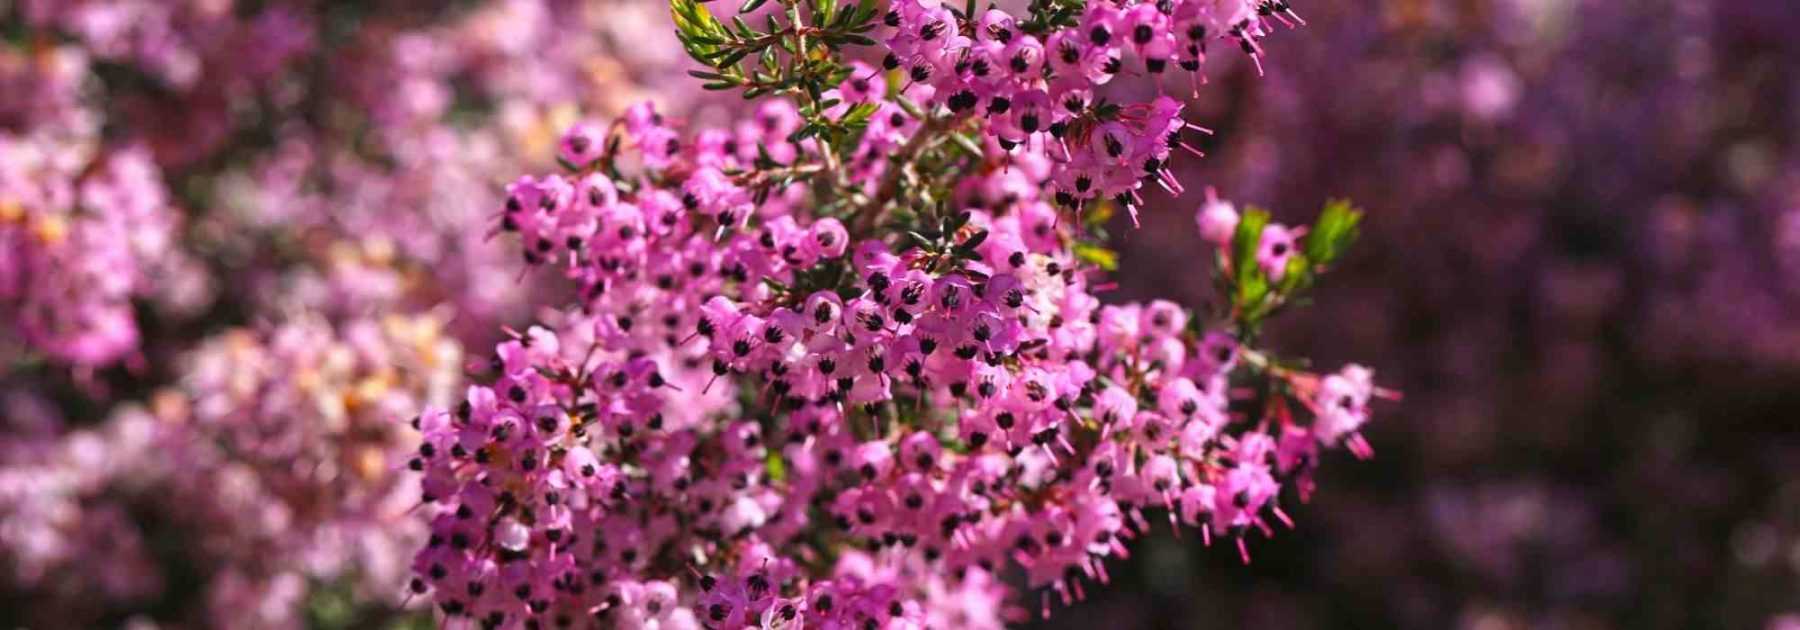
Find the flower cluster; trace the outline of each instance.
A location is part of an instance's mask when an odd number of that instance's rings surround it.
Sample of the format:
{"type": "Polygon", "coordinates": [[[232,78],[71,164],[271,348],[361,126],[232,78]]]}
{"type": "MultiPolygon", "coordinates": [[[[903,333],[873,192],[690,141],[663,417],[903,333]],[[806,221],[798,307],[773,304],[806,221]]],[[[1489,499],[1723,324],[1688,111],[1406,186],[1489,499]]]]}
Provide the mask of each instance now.
{"type": "Polygon", "coordinates": [[[178,218],[169,205],[157,168],[144,151],[128,149],[103,155],[47,138],[19,137],[0,132],[0,313],[29,347],[61,362],[91,368],[119,362],[137,349],[139,334],[130,301],[150,295],[157,287],[148,280],[157,270],[179,265],[172,241],[178,218]]]}
{"type": "MultiPolygon", "coordinates": [[[[11,4],[15,10],[9,12],[9,31],[27,35],[7,43],[57,41],[95,64],[93,75],[105,76],[106,87],[83,85],[88,109],[134,140],[152,148],[164,168],[193,165],[228,148],[242,124],[254,120],[251,103],[274,95],[283,80],[307,55],[322,52],[317,45],[319,8],[298,2],[268,2],[251,6],[226,2],[166,2],[159,0],[28,0],[11,4]]],[[[41,96],[27,91],[0,98],[33,101],[41,96]]],[[[291,91],[286,99],[276,98],[281,105],[292,106],[291,91]]]]}
{"type": "Polygon", "coordinates": [[[550,148],[576,108],[613,112],[648,89],[678,107],[684,94],[660,87],[658,69],[680,59],[672,33],[643,36],[644,21],[665,19],[654,2],[577,3],[531,0],[479,3],[423,21],[392,3],[173,3],[151,0],[15,2],[0,9],[0,384],[4,531],[0,531],[0,599],[35,602],[0,613],[0,623],[27,626],[116,625],[134,619],[192,625],[294,626],[339,594],[363,622],[404,614],[405,563],[425,528],[404,514],[417,503],[416,480],[405,464],[415,438],[402,421],[462,385],[459,343],[492,344],[499,324],[524,317],[534,285],[518,283],[518,255],[486,244],[482,227],[507,175],[551,163],[550,148]]]}
{"type": "MultiPolygon", "coordinates": [[[[943,105],[953,112],[987,116],[986,133],[1008,152],[1021,145],[1053,144],[1045,152],[1055,159],[1057,200],[1065,206],[1114,197],[1134,211],[1142,202],[1135,192],[1143,179],[1151,178],[1174,194],[1182,188],[1168,168],[1178,148],[1191,150],[1180,139],[1187,129],[1206,131],[1181,119],[1182,103],[1164,94],[1146,103],[1112,104],[1098,91],[1120,73],[1140,68],[1161,86],[1164,73],[1177,69],[1192,76],[1197,90],[1209,41],[1234,40],[1255,60],[1262,52],[1255,40],[1269,34],[1272,19],[1294,25],[1299,21],[1284,2],[1235,0],[1220,1],[1102,2],[1056,7],[1021,18],[996,7],[972,15],[933,0],[905,0],[886,10],[881,22],[891,29],[882,68],[904,74],[906,96],[919,103],[943,105]],[[1136,59],[1128,70],[1127,56],[1136,59]]],[[[847,80],[866,84],[879,78],[872,69],[856,68],[847,80]]]]}
{"type": "Polygon", "coordinates": [[[423,414],[418,466],[431,516],[431,538],[415,557],[413,591],[430,596],[444,613],[494,627],[559,626],[594,618],[625,627],[919,627],[948,618],[960,627],[998,625],[1017,607],[992,576],[1019,566],[1033,588],[1070,602],[1107,577],[1105,563],[1148,527],[1147,510],[1227,540],[1249,561],[1248,537],[1288,521],[1281,501],[1306,497],[1323,448],[1349,443],[1366,455],[1358,433],[1379,390],[1360,365],[1322,376],[1291,369],[1246,344],[1258,323],[1342,252],[1360,215],[1340,204],[1304,231],[1273,225],[1262,211],[1203,210],[1200,217],[1231,213],[1219,259],[1235,295],[1237,330],[1213,329],[1173,302],[1103,305],[1095,293],[1101,271],[1085,256],[1085,225],[1062,215],[1009,151],[978,155],[949,181],[941,206],[904,215],[911,230],[872,228],[863,216],[819,212],[832,183],[765,185],[794,172],[825,173],[832,141],[794,140],[811,121],[796,107],[774,100],[733,132],[701,132],[691,140],[650,106],[632,108],[616,125],[577,124],[559,146],[568,173],[520,178],[498,211],[499,231],[517,234],[528,263],[560,270],[579,287],[576,304],[496,347],[489,384],[472,386],[462,402],[423,414]]]}
{"type": "MultiPolygon", "coordinates": [[[[148,99],[101,93],[96,78],[105,62],[131,64],[160,77],[184,105],[199,108],[213,92],[231,86],[241,92],[304,44],[289,37],[267,37],[258,54],[230,57],[243,65],[219,64],[213,82],[198,86],[193,79],[207,57],[176,40],[195,36],[224,47],[238,29],[255,29],[227,13],[181,24],[166,2],[28,2],[18,8],[25,27],[46,29],[31,46],[0,42],[0,277],[0,322],[24,344],[0,349],[9,359],[20,352],[88,372],[137,358],[141,338],[133,302],[146,301],[174,310],[190,309],[207,297],[199,263],[181,253],[178,240],[185,225],[165,181],[172,158],[159,132],[167,131],[148,99]],[[142,130],[103,118],[114,109],[156,119],[158,124],[142,130]]],[[[183,124],[208,125],[213,131],[180,134],[181,156],[216,148],[228,116],[181,117],[183,124]]],[[[270,22],[261,29],[289,32],[270,22]]]]}
{"type": "Polygon", "coordinates": [[[182,89],[193,87],[206,76],[217,81],[222,74],[235,78],[254,79],[268,76],[297,54],[311,46],[311,33],[293,7],[274,2],[247,18],[233,11],[228,3],[170,3],[151,0],[27,0],[17,4],[26,27],[59,30],[104,61],[129,64],[169,86],[182,89]]]}
{"type": "MultiPolygon", "coordinates": [[[[98,594],[110,601],[145,601],[174,586],[147,541],[180,532],[182,563],[203,576],[207,605],[221,619],[254,619],[259,627],[294,627],[306,579],[355,578],[371,598],[389,598],[405,570],[401,550],[418,544],[424,534],[409,513],[418,502],[418,486],[404,468],[418,433],[392,418],[450,400],[461,369],[459,345],[443,337],[441,316],[392,317],[335,327],[316,320],[297,321],[265,331],[236,330],[206,342],[190,356],[180,386],[158,393],[147,408],[124,407],[99,428],[78,430],[55,440],[24,440],[8,449],[8,467],[0,470],[0,542],[20,583],[36,588],[51,603],[98,594]],[[101,576],[86,576],[97,564],[117,568],[101,576]]],[[[87,615],[105,612],[90,605],[87,615]]]]}
{"type": "Polygon", "coordinates": [[[135,601],[147,598],[163,587],[144,535],[134,527],[130,503],[93,500],[116,480],[133,478],[155,451],[154,420],[141,410],[123,411],[104,427],[58,434],[61,422],[45,401],[14,394],[3,401],[11,435],[0,447],[7,465],[0,469],[0,558],[5,558],[8,583],[40,588],[44,600],[59,601],[91,596],[112,601],[135,601]],[[91,567],[104,563],[108,570],[95,572],[91,567]]]}

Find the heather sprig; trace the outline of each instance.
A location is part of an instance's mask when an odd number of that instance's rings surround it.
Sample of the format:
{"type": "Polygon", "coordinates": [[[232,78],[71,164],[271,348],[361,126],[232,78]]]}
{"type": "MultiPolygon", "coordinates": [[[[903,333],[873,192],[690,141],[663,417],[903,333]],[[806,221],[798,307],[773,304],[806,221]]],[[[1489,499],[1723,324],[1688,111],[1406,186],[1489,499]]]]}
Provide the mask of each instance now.
{"type": "Polygon", "coordinates": [[[1311,226],[1290,227],[1274,222],[1268,210],[1250,207],[1239,218],[1228,203],[1210,197],[1195,219],[1203,232],[1225,237],[1215,243],[1219,246],[1216,264],[1218,289],[1230,305],[1230,319],[1237,325],[1240,338],[1253,339],[1265,319],[1293,301],[1304,298],[1304,294],[1329,267],[1340,258],[1356,238],[1362,212],[1343,200],[1329,202],[1311,226]]]}
{"type": "Polygon", "coordinates": [[[430,596],[444,614],[499,628],[567,624],[579,619],[630,627],[917,627],[950,617],[956,626],[996,626],[1016,616],[1017,603],[997,576],[1021,570],[1046,615],[1052,592],[1067,604],[1108,578],[1104,562],[1149,528],[1148,512],[1230,542],[1248,563],[1250,535],[1290,522],[1283,503],[1308,496],[1322,449],[1341,445],[1368,456],[1360,431],[1380,390],[1360,365],[1321,375],[1254,345],[1260,322],[1300,298],[1353,241],[1360,212],[1335,202],[1309,227],[1289,228],[1211,197],[1196,217],[1204,234],[1218,235],[1219,284],[1229,308],[1209,319],[1169,302],[1104,305],[1096,294],[1115,261],[1099,228],[1115,207],[1133,209],[1143,179],[1181,191],[1166,165],[1188,124],[1172,96],[1118,104],[1091,96],[1128,48],[1153,67],[1176,24],[1191,22],[1249,43],[1270,13],[1185,3],[1095,3],[1073,17],[1062,4],[1038,4],[1026,22],[1077,59],[1010,70],[1009,49],[1035,38],[1008,15],[910,0],[883,5],[752,1],[729,27],[698,1],[672,0],[675,27],[712,88],[741,89],[755,104],[749,118],[729,128],[697,131],[643,103],[609,124],[577,123],[559,145],[564,172],[516,179],[497,213],[497,231],[516,235],[528,264],[557,270],[575,285],[577,300],[497,347],[486,384],[471,387],[461,403],[422,414],[419,468],[433,536],[415,558],[413,591],[430,596]],[[854,47],[886,48],[885,70],[854,61],[854,47]],[[1027,126],[1008,116],[1015,101],[1039,118],[1027,126]],[[1087,55],[1101,57],[1097,75],[1078,66],[1087,55]]]}

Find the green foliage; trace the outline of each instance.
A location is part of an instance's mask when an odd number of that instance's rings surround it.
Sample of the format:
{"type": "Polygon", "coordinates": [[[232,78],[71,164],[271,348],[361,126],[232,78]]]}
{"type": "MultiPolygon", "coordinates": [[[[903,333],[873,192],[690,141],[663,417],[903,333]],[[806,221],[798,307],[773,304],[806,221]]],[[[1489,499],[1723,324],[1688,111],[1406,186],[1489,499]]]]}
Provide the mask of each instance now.
{"type": "Polygon", "coordinates": [[[775,449],[770,449],[765,457],[765,471],[770,481],[777,484],[784,482],[787,478],[785,461],[779,451],[775,449]]]}
{"type": "Polygon", "coordinates": [[[712,14],[705,6],[696,0],[670,0],[670,6],[680,42],[691,57],[707,65],[729,65],[721,61],[729,53],[723,46],[734,37],[712,14]]]}
{"type": "Polygon", "coordinates": [[[1302,251],[1307,259],[1317,266],[1327,266],[1338,260],[1359,235],[1359,227],[1363,214],[1361,210],[1353,207],[1349,201],[1340,199],[1328,202],[1302,243],[1302,251]]]}
{"type": "Polygon", "coordinates": [[[962,267],[965,261],[976,260],[981,257],[978,250],[990,234],[986,229],[966,228],[972,214],[966,211],[958,213],[938,212],[935,222],[920,216],[911,217],[913,226],[904,230],[907,245],[918,248],[925,254],[929,269],[957,269],[962,267]]]}
{"type": "Polygon", "coordinates": [[[768,158],[763,146],[750,172],[734,173],[748,187],[757,203],[762,203],[772,191],[805,181],[821,216],[848,216],[872,203],[842,177],[840,158],[859,144],[878,106],[864,103],[842,111],[840,100],[825,98],[825,93],[848,78],[852,69],[842,61],[842,47],[876,45],[867,34],[875,28],[884,3],[880,0],[782,0],[777,11],[767,11],[759,18],[746,19],[745,13],[766,8],[766,0],[745,0],[727,23],[714,16],[700,0],[669,0],[678,38],[689,56],[706,68],[688,71],[709,90],[738,90],[746,100],[772,96],[790,98],[798,110],[803,124],[787,139],[796,143],[814,141],[822,159],[814,165],[781,165],[768,158]]]}
{"type": "Polygon", "coordinates": [[[1021,31],[1043,38],[1052,30],[1068,28],[1075,26],[1086,7],[1086,0],[1032,0],[1029,6],[1029,17],[1019,25],[1021,31]]]}
{"type": "Polygon", "coordinates": [[[387,630],[422,630],[436,626],[428,610],[415,611],[396,608],[392,606],[367,602],[357,594],[350,577],[328,581],[312,581],[303,609],[306,627],[318,630],[332,630],[358,628],[375,628],[387,630]]]}
{"type": "Polygon", "coordinates": [[[1248,207],[1241,217],[1232,241],[1231,262],[1235,289],[1232,293],[1234,303],[1242,314],[1260,310],[1269,296],[1269,285],[1267,277],[1256,263],[1256,255],[1263,231],[1271,220],[1270,212],[1254,207],[1248,207]]]}
{"type": "Polygon", "coordinates": [[[1277,279],[1272,278],[1258,265],[1257,255],[1264,231],[1272,221],[1270,213],[1260,208],[1248,207],[1241,217],[1224,261],[1229,271],[1220,279],[1231,302],[1232,315],[1245,339],[1253,338],[1267,318],[1288,304],[1304,298],[1304,294],[1329,267],[1340,259],[1357,238],[1363,212],[1344,200],[1333,200],[1327,204],[1301,240],[1277,279]]]}
{"type": "MultiPolygon", "coordinates": [[[[841,7],[839,0],[812,0],[807,3],[811,17],[802,16],[799,3],[788,4],[784,21],[773,13],[765,15],[762,27],[754,27],[740,15],[732,16],[729,27],[719,20],[698,0],[669,0],[678,38],[689,56],[712,70],[692,71],[688,74],[704,81],[703,87],[712,90],[743,88],[747,100],[772,93],[804,94],[817,104],[823,91],[842,77],[846,69],[832,53],[847,45],[871,46],[877,43],[865,34],[874,29],[881,3],[877,0],[863,0],[850,8],[841,7]]],[[[741,15],[760,8],[767,0],[748,0],[738,7],[741,15]]]]}
{"type": "Polygon", "coordinates": [[[1073,245],[1073,252],[1077,259],[1085,263],[1093,265],[1105,271],[1111,272],[1118,269],[1118,253],[1103,246],[1084,242],[1080,242],[1073,245]]]}

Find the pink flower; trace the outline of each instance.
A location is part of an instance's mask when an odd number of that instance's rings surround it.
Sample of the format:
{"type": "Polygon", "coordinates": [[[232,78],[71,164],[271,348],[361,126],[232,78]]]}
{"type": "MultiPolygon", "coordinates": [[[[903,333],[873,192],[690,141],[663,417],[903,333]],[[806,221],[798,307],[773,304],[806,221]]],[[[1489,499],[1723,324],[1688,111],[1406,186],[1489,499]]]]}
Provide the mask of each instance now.
{"type": "Polygon", "coordinates": [[[596,123],[585,121],[572,126],[563,136],[558,147],[558,157],[566,163],[579,167],[585,167],[599,158],[605,152],[606,130],[596,123]]]}
{"type": "Polygon", "coordinates": [[[1297,234],[1292,230],[1280,224],[1269,224],[1264,229],[1260,238],[1256,254],[1256,261],[1258,265],[1271,282],[1280,282],[1286,274],[1288,263],[1294,253],[1297,234]]]}
{"type": "Polygon", "coordinates": [[[1322,379],[1314,401],[1318,417],[1315,432],[1320,441],[1328,445],[1335,445],[1345,436],[1358,430],[1368,418],[1368,403],[1373,393],[1372,371],[1360,365],[1350,364],[1339,371],[1322,379]]]}
{"type": "Polygon", "coordinates": [[[1203,239],[1219,247],[1229,247],[1236,232],[1239,216],[1234,206],[1230,202],[1218,198],[1215,191],[1209,187],[1206,192],[1207,199],[1196,212],[1196,223],[1203,239]]]}

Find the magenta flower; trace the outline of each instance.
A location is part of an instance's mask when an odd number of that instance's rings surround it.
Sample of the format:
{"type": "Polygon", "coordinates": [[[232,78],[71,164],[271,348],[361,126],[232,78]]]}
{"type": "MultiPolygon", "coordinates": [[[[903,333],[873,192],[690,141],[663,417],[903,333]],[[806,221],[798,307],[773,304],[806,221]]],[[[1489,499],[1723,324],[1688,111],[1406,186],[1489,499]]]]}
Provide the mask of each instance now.
{"type": "Polygon", "coordinates": [[[1262,233],[1256,250],[1256,263],[1271,281],[1280,282],[1287,273],[1288,265],[1294,254],[1298,234],[1286,227],[1278,224],[1273,224],[1266,227],[1262,233]]]}

